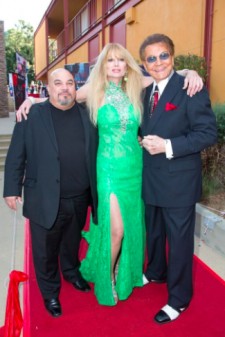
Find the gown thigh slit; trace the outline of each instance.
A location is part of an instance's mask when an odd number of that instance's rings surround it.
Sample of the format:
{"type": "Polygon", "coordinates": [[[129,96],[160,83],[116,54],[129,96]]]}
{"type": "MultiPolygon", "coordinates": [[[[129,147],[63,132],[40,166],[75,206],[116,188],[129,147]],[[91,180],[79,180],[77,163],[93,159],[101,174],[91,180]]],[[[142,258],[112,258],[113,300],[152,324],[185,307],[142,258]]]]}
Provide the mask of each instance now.
{"type": "Polygon", "coordinates": [[[138,115],[120,86],[110,83],[109,87],[106,91],[105,104],[98,111],[97,123],[99,136],[99,142],[97,158],[98,223],[96,226],[91,219],[89,231],[82,234],[89,244],[86,256],[81,262],[80,270],[84,278],[88,281],[94,283],[94,290],[97,300],[100,304],[112,306],[116,304],[113,296],[111,275],[112,277],[111,258],[111,218],[110,201],[112,195],[115,195],[122,220],[123,230],[123,237],[121,241],[119,260],[119,267],[116,282],[116,290],[119,300],[126,300],[131,294],[134,287],[139,287],[143,286],[142,278],[144,257],[145,239],[144,212],[143,202],[141,196],[142,174],[142,150],[138,142],[138,131],[140,120],[138,115]]]}
{"type": "Polygon", "coordinates": [[[121,248],[121,243],[123,238],[124,232],[124,228],[122,216],[119,203],[117,197],[114,193],[110,193],[110,219],[111,225],[110,223],[111,229],[111,258],[112,264],[111,262],[112,281],[116,282],[115,281],[115,268],[117,262],[118,264],[118,259],[121,248]]]}

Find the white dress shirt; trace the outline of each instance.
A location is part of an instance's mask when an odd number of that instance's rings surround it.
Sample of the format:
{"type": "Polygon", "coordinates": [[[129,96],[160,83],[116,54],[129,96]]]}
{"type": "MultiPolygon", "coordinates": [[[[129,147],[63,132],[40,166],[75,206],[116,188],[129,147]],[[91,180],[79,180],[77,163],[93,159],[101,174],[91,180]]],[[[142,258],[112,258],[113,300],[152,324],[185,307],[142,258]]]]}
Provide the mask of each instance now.
{"type": "MultiPolygon", "coordinates": [[[[169,77],[157,83],[154,81],[153,85],[153,89],[151,95],[151,97],[153,93],[155,89],[156,84],[158,86],[159,94],[159,100],[168,82],[172,75],[173,75],[174,71],[172,71],[169,77]]],[[[170,139],[165,139],[164,142],[165,140],[166,157],[168,159],[172,159],[173,157],[173,151],[171,141],[170,139]]]]}

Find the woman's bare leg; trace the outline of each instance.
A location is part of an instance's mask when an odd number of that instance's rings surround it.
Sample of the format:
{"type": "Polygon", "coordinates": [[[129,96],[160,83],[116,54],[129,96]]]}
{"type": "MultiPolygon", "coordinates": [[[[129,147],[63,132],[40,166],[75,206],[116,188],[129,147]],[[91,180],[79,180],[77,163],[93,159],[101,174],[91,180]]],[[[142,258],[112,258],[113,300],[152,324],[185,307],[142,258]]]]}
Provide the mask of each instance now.
{"type": "Polygon", "coordinates": [[[123,238],[124,232],[124,230],[122,218],[117,198],[114,194],[110,194],[110,212],[111,232],[111,276],[113,281],[115,281],[114,278],[114,271],[116,262],[117,262],[121,247],[121,243],[123,238]]]}

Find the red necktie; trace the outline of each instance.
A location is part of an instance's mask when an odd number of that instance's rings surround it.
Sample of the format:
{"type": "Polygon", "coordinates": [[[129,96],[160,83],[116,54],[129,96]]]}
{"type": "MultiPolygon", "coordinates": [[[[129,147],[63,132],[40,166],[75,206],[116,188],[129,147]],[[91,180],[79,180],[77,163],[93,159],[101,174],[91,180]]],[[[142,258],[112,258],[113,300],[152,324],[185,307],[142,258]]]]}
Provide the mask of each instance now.
{"type": "Polygon", "coordinates": [[[153,95],[151,96],[150,105],[150,117],[152,117],[153,112],[158,103],[159,97],[159,90],[157,85],[156,84],[155,89],[153,95]]]}

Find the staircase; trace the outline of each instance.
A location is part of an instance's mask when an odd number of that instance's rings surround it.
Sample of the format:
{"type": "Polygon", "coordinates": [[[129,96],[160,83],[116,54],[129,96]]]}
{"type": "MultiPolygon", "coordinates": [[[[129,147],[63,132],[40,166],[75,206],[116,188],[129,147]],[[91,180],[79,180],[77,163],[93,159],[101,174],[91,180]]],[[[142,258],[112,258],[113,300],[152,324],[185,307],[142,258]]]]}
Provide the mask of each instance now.
{"type": "Polygon", "coordinates": [[[11,134],[7,135],[0,135],[0,170],[1,172],[4,171],[5,160],[6,158],[7,153],[11,139],[11,134]]]}

